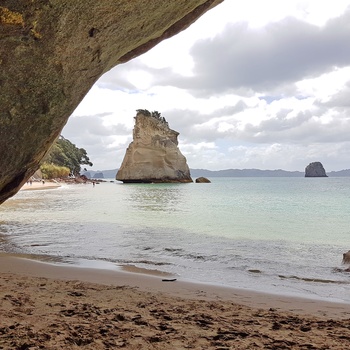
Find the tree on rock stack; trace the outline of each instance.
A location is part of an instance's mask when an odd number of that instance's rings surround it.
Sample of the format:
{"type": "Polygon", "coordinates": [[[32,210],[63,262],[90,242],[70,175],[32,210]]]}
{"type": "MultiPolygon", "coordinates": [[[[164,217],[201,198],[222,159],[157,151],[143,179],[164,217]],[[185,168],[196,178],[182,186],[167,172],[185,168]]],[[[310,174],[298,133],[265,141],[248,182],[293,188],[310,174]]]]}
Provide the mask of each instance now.
{"type": "Polygon", "coordinates": [[[148,183],[155,182],[159,183],[186,182],[193,182],[191,177],[190,172],[186,159],[179,150],[177,137],[179,133],[169,128],[168,122],[157,111],[151,112],[144,109],[138,109],[135,119],[135,125],[133,131],[133,140],[127,149],[121,166],[116,176],[116,179],[125,183],[148,183]]]}

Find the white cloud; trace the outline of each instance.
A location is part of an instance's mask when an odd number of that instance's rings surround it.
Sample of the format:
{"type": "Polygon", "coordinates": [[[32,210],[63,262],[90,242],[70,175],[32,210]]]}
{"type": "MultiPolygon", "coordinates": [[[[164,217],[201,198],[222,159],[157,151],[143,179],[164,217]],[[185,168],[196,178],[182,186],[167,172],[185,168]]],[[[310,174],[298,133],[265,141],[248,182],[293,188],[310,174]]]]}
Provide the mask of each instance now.
{"type": "Polygon", "coordinates": [[[114,68],[99,80],[76,110],[63,131],[63,135],[79,146],[86,148],[96,170],[119,168],[127,146],[131,140],[135,109],[158,110],[168,120],[170,127],[180,132],[179,145],[191,168],[223,169],[228,168],[259,168],[268,169],[303,170],[310,161],[322,161],[327,171],[350,168],[350,72],[350,26],[350,0],[339,0],[331,2],[315,0],[248,0],[241,2],[226,0],[222,4],[211,10],[185,31],[161,43],[149,52],[127,63],[114,68]]]}

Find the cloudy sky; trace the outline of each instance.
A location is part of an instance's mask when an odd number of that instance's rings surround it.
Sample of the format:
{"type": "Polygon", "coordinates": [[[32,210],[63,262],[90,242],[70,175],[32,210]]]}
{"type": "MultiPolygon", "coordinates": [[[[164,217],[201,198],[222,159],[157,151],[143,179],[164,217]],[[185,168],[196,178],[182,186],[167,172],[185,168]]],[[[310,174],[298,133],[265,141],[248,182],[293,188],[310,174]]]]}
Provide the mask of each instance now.
{"type": "Polygon", "coordinates": [[[131,141],[136,109],[158,110],[167,120],[171,128],[179,132],[179,148],[186,157],[190,168],[203,168],[212,170],[253,168],[295,170],[304,171],[306,165],[313,161],[321,161],[327,171],[350,169],[350,0],[337,0],[331,1],[307,0],[225,0],[222,4],[207,13],[189,28],[176,36],[163,42],[147,53],[125,64],[117,66],[101,77],[75,111],[61,133],[78,146],[86,149],[96,171],[119,168],[128,145],[131,141]]]}

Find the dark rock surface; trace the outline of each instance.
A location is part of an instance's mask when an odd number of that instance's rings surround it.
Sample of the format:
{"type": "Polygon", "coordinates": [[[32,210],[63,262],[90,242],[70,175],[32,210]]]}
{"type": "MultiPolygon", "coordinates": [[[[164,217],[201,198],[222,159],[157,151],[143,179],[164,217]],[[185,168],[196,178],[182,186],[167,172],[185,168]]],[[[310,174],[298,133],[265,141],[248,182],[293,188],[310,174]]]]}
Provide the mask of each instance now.
{"type": "Polygon", "coordinates": [[[327,177],[326,172],[321,162],[311,162],[305,169],[305,177],[327,177]]]}
{"type": "Polygon", "coordinates": [[[198,183],[211,183],[211,181],[205,177],[198,177],[200,178],[196,178],[195,182],[198,183]]]}
{"type": "Polygon", "coordinates": [[[34,0],[30,1],[2,0],[0,4],[0,149],[1,159],[0,182],[0,203],[16,193],[25,182],[38,168],[40,162],[55,139],[60,133],[68,118],[99,77],[117,64],[125,62],[147,51],[159,42],[176,34],[187,27],[203,14],[223,0],[166,0],[152,1],[136,0],[132,1],[110,0],[34,0]]]}
{"type": "Polygon", "coordinates": [[[343,264],[350,264],[350,249],[349,251],[343,254],[343,261],[342,259],[343,264]]]}

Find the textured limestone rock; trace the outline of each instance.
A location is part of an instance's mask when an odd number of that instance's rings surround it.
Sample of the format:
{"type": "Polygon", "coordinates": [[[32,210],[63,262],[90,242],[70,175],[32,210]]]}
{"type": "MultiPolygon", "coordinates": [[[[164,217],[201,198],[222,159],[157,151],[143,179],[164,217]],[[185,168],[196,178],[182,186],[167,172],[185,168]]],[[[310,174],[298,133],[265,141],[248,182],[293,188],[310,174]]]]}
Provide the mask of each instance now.
{"type": "Polygon", "coordinates": [[[205,177],[199,177],[197,178],[196,178],[195,182],[198,183],[211,183],[211,181],[205,177]]]}
{"type": "Polygon", "coordinates": [[[116,65],[127,61],[145,52],[161,41],[183,30],[209,9],[223,0],[97,0],[1,0],[0,5],[0,179],[0,203],[15,193],[21,186],[37,169],[41,160],[55,139],[60,133],[68,118],[91,87],[101,75],[116,65]]]}
{"type": "Polygon", "coordinates": [[[323,166],[320,162],[311,162],[305,169],[305,177],[327,177],[326,172],[323,166]]]}
{"type": "Polygon", "coordinates": [[[125,183],[136,182],[142,182],[146,183],[153,182],[192,182],[189,169],[185,158],[179,150],[177,137],[179,133],[169,128],[168,124],[165,119],[159,116],[151,116],[147,110],[143,112],[138,112],[135,118],[135,125],[133,131],[133,140],[128,147],[122,164],[116,175],[116,179],[125,183]]]}

